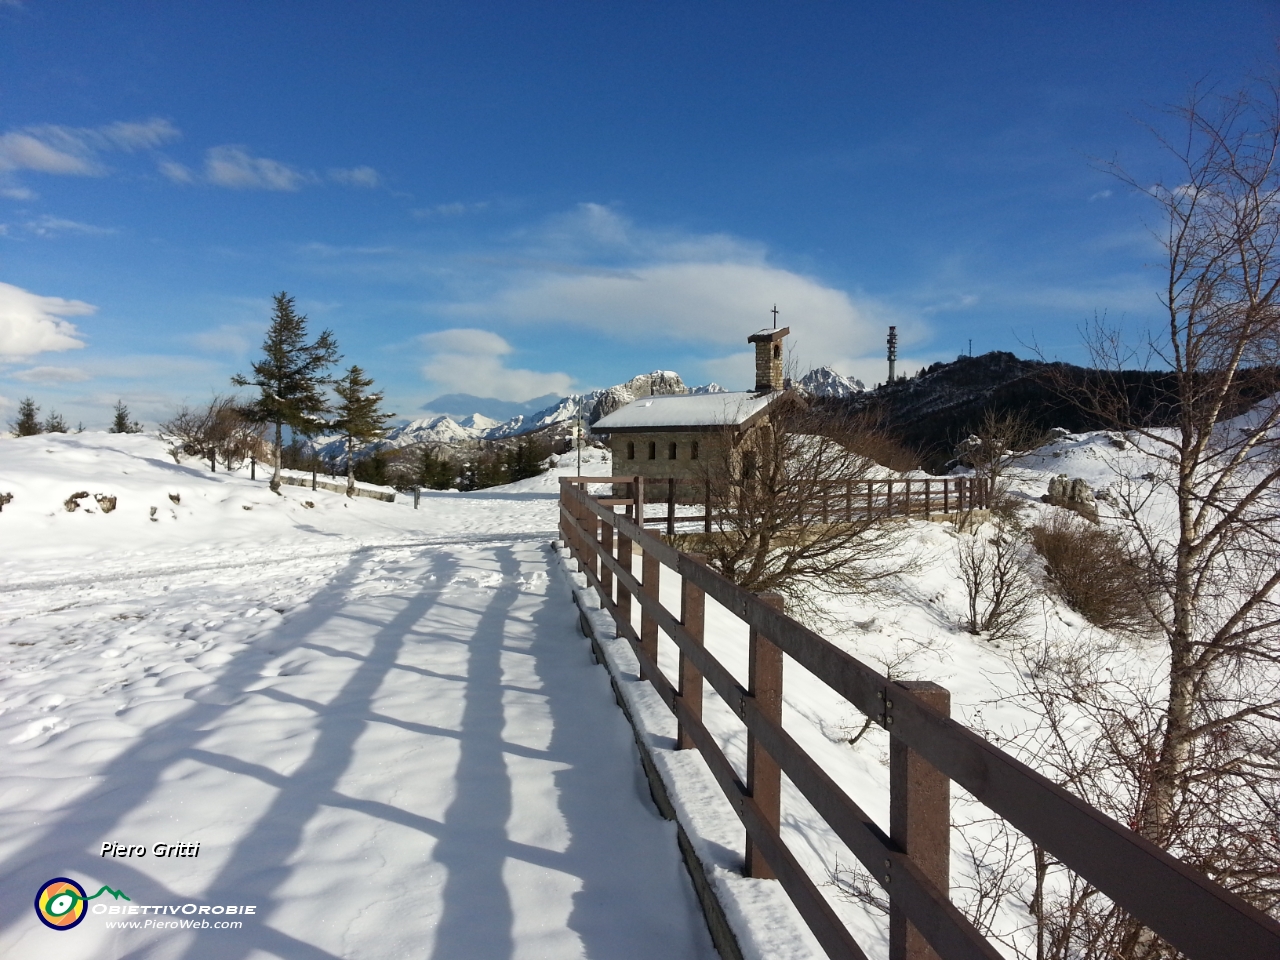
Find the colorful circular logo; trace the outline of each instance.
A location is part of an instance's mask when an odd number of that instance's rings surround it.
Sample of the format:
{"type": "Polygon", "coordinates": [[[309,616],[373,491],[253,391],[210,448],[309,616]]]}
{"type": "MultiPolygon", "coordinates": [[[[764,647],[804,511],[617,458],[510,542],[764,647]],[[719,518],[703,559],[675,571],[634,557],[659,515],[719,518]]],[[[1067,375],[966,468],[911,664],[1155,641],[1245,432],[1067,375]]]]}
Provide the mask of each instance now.
{"type": "Polygon", "coordinates": [[[56,930],[68,930],[82,921],[86,912],[86,892],[80,884],[68,878],[59,877],[48,880],[40,888],[35,899],[35,910],[40,920],[47,926],[56,930]]]}

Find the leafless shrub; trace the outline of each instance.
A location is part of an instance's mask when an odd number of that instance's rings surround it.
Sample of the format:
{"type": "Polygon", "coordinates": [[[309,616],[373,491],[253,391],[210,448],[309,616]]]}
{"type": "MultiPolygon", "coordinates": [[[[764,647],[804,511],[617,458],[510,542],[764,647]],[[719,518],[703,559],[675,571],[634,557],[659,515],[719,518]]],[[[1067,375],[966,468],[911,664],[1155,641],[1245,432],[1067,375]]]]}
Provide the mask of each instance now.
{"type": "Polygon", "coordinates": [[[1120,532],[1090,523],[1068,512],[1055,510],[1048,519],[1033,526],[1030,532],[1032,546],[1044,560],[1046,577],[1054,593],[1093,624],[1103,629],[1136,632],[1148,631],[1154,626],[1151,611],[1158,598],[1149,576],[1126,546],[1120,532]]]}
{"type": "Polygon", "coordinates": [[[994,525],[984,526],[969,534],[960,535],[957,547],[957,571],[966,592],[967,606],[964,626],[972,634],[985,634],[994,642],[1020,636],[1037,593],[1036,586],[1026,572],[1023,546],[1012,531],[994,525]]]}
{"type": "Polygon", "coordinates": [[[227,469],[233,469],[251,457],[265,459],[270,453],[265,441],[266,424],[253,421],[242,411],[233,398],[224,396],[215,396],[206,406],[193,408],[183,405],[173,417],[160,425],[160,436],[170,444],[169,451],[177,462],[181,455],[221,459],[227,469]]]}
{"type": "Polygon", "coordinates": [[[884,894],[882,886],[868,870],[859,862],[855,861],[851,864],[843,864],[837,859],[833,868],[828,871],[828,886],[833,887],[837,897],[845,902],[859,904],[881,915],[888,915],[890,907],[888,897],[884,894]]]}

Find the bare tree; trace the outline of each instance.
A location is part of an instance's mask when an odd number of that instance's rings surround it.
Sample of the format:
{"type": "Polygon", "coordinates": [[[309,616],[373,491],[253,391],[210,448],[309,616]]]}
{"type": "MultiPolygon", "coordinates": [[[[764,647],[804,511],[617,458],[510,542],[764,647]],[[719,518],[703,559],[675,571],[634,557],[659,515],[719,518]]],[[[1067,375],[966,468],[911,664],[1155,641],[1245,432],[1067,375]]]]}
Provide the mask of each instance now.
{"type": "Polygon", "coordinates": [[[912,564],[901,552],[894,522],[869,517],[847,496],[854,484],[885,472],[875,460],[861,451],[863,444],[875,446],[875,432],[866,422],[813,410],[799,400],[777,402],[767,422],[740,434],[727,428],[718,442],[705,445],[711,455],[700,460],[700,477],[708,489],[714,535],[697,544],[711,565],[748,590],[776,592],[787,599],[788,609],[814,616],[821,614],[814,593],[879,592],[912,564]]]}
{"type": "MultiPolygon", "coordinates": [[[[1104,736],[1091,738],[1089,769],[1103,772],[1082,786],[1084,794],[1160,845],[1266,911],[1280,911],[1280,627],[1280,280],[1280,83],[1270,80],[1228,97],[1197,92],[1172,112],[1177,134],[1156,134],[1176,170],[1154,185],[1112,164],[1111,172],[1155,201],[1162,219],[1156,236],[1164,249],[1161,324],[1138,350],[1102,322],[1092,324],[1089,341],[1095,372],[1075,397],[1088,414],[1112,425],[1135,449],[1116,453],[1121,478],[1111,489],[1116,523],[1135,569],[1145,578],[1144,599],[1162,649],[1166,671],[1152,688],[1119,689],[1085,673],[1069,699],[1104,736]],[[1125,368],[1136,365],[1152,370],[1140,396],[1125,368]]],[[[1167,945],[1075,882],[1065,897],[1041,904],[1044,918],[1055,917],[1065,956],[1151,958],[1175,955],[1167,945]]]]}
{"type": "Polygon", "coordinates": [[[1000,412],[993,408],[986,408],[974,432],[956,446],[955,455],[962,462],[973,468],[977,476],[988,480],[993,495],[999,495],[1002,479],[1009,468],[1034,453],[1046,441],[1046,434],[1023,412],[1000,412]]]}

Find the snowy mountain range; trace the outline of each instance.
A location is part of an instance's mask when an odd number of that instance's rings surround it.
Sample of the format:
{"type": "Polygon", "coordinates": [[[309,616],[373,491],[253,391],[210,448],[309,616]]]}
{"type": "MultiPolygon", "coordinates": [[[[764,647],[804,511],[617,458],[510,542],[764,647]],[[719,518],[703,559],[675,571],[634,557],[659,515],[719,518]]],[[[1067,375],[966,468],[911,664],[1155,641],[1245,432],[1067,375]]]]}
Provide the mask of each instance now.
{"type": "MultiPolygon", "coordinates": [[[[529,433],[573,421],[582,409],[589,424],[640,398],[651,396],[720,393],[725,389],[715,383],[689,387],[675,371],[657,370],[605,389],[560,398],[546,397],[554,402],[533,413],[520,413],[501,421],[477,412],[464,416],[435,414],[394,427],[382,443],[383,447],[397,448],[419,444],[447,446],[485,440],[497,440],[529,433]]],[[[811,371],[796,383],[796,387],[813,396],[847,397],[863,392],[863,383],[843,377],[827,366],[811,371]]],[[[317,450],[323,459],[340,458],[346,454],[342,438],[323,437],[317,439],[317,450]]],[[[446,398],[451,404],[468,401],[479,407],[484,399],[460,394],[446,398]]],[[[493,401],[501,409],[501,402],[493,401]]]]}

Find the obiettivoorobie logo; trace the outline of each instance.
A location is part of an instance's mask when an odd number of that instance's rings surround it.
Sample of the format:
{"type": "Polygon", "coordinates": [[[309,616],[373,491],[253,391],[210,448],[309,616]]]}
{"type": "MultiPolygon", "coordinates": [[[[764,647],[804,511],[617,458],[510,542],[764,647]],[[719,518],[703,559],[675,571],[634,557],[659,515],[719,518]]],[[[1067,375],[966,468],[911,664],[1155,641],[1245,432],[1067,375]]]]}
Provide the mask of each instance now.
{"type": "Polygon", "coordinates": [[[104,885],[94,895],[86,895],[85,889],[76,881],[63,877],[56,877],[45,882],[37,892],[34,904],[37,916],[46,926],[56,930],[67,930],[79,924],[85,916],[87,901],[109,892],[113,898],[130,900],[123,892],[104,885]]]}

